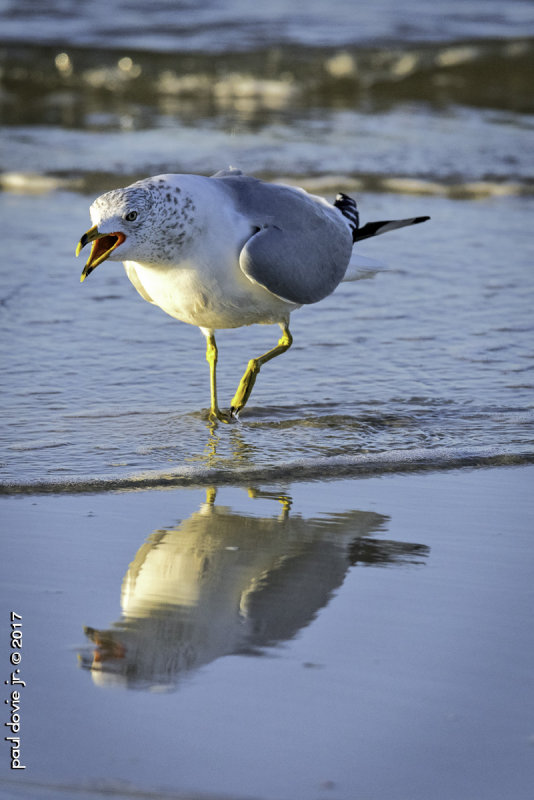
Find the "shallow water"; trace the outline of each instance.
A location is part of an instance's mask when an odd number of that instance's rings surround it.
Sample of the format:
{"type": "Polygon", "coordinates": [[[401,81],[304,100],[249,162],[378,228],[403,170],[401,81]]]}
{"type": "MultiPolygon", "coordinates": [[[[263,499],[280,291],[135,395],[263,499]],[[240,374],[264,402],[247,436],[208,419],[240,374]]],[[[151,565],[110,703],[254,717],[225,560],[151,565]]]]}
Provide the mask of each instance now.
{"type": "Polygon", "coordinates": [[[510,467],[305,483],[269,484],[248,493],[236,487],[71,495],[0,497],[9,562],[3,559],[0,597],[4,615],[5,656],[3,677],[10,680],[8,610],[23,618],[20,671],[21,759],[26,771],[9,772],[9,746],[4,742],[0,770],[1,798],[116,797],[243,797],[350,800],[357,798],[528,800],[533,782],[531,697],[532,693],[532,467],[510,467]]]}
{"type": "MultiPolygon", "coordinates": [[[[370,11],[347,2],[306,4],[306,12],[280,4],[246,11],[237,1],[216,9],[209,3],[185,4],[172,14],[167,3],[154,4],[139,28],[140,4],[113,2],[114,15],[55,2],[36,13],[32,3],[3,3],[3,73],[0,206],[4,225],[1,302],[4,373],[0,480],[23,489],[48,481],[136,476],[169,468],[242,470],[306,459],[444,447],[456,452],[488,445],[510,455],[532,451],[532,210],[532,96],[528,77],[534,54],[527,3],[457,3],[405,3],[401,19],[396,5],[383,1],[370,11]],[[369,280],[342,285],[330,299],[292,315],[293,349],[263,370],[240,425],[207,429],[208,375],[202,336],[141,302],[117,265],[106,264],[82,287],[72,248],[88,224],[88,205],[97,194],[140,176],[163,171],[197,171],[207,174],[230,163],[262,176],[298,183],[329,197],[341,189],[357,195],[363,219],[431,214],[432,222],[366,243],[360,250],[389,265],[369,280]]],[[[219,333],[221,402],[229,401],[248,358],[270,348],[278,334],[273,328],[257,328],[219,333]]]]}
{"type": "MultiPolygon", "coordinates": [[[[139,3],[105,3],[109,14],[58,1],[36,11],[33,3],[4,3],[0,39],[3,62],[0,211],[4,224],[0,319],[4,356],[1,485],[30,490],[43,482],[72,487],[87,479],[131,479],[164,471],[224,470],[227,475],[296,462],[366,455],[448,448],[452,454],[492,447],[503,455],[532,453],[533,324],[532,317],[532,96],[529,78],[534,54],[529,3],[407,3],[402,10],[385,0],[369,8],[348,2],[306,4],[306,10],[281,4],[246,11],[237,1],[215,8],[209,3],[183,4],[172,13],[168,3],[153,4],[139,27],[139,3]],[[208,376],[202,335],[141,301],[118,266],[106,262],[82,287],[72,249],[89,224],[88,207],[97,194],[138,177],[165,171],[210,173],[230,163],[261,176],[295,183],[331,198],[339,190],[357,195],[363,220],[429,214],[432,222],[363,244],[360,251],[388,265],[368,280],[342,285],[331,298],[292,315],[293,349],[264,368],[240,424],[210,430],[206,423],[208,376]]],[[[279,330],[259,326],[218,334],[221,403],[228,403],[248,359],[272,347],[279,330]]]]}
{"type": "MultiPolygon", "coordinates": [[[[293,314],[294,348],[263,369],[241,423],[210,430],[206,418],[209,390],[203,338],[197,329],[178,323],[139,299],[118,265],[105,264],[80,287],[80,265],[72,259],[71,245],[86,226],[86,197],[57,191],[53,196],[0,194],[3,220],[13,237],[3,289],[2,332],[5,370],[10,382],[3,387],[3,425],[2,481],[29,487],[40,482],[146,474],[153,470],[259,467],[306,459],[444,447],[459,451],[492,446],[507,454],[532,452],[533,325],[531,300],[534,277],[528,266],[533,199],[497,198],[469,203],[442,198],[361,196],[361,205],[378,218],[423,212],[432,215],[431,223],[375,241],[365,251],[385,258],[392,269],[369,280],[342,285],[331,298],[293,314]]],[[[219,332],[219,387],[221,402],[229,401],[248,358],[269,348],[278,338],[277,328],[258,326],[247,330],[219,332]]]]}

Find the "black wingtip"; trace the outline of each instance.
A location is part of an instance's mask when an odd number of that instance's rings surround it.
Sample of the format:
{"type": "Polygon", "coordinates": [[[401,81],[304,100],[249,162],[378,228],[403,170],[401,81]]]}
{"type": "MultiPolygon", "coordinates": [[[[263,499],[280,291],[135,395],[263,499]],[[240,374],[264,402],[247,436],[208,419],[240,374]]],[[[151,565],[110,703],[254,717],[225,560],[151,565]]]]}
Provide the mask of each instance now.
{"type": "Polygon", "coordinates": [[[430,216],[420,216],[411,218],[398,220],[388,220],[376,221],[367,223],[362,227],[353,231],[353,241],[355,242],[404,227],[409,226],[429,220],[430,216]]]}
{"type": "Polygon", "coordinates": [[[360,219],[356,201],[349,196],[343,193],[337,193],[334,204],[348,221],[353,234],[353,242],[354,240],[354,233],[359,227],[360,219]]]}

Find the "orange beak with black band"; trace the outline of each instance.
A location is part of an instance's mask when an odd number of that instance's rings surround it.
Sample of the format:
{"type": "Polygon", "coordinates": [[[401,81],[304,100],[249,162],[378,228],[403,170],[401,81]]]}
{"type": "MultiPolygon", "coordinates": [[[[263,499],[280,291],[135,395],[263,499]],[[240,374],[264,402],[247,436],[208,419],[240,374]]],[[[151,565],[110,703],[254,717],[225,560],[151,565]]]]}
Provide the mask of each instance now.
{"type": "Polygon", "coordinates": [[[76,249],[76,256],[78,256],[85,245],[92,242],[92,246],[89,258],[83,270],[79,282],[83,282],[88,275],[101,263],[106,260],[117,247],[126,240],[126,235],[121,232],[103,233],[99,232],[97,226],[94,226],[81,237],[76,249]]]}

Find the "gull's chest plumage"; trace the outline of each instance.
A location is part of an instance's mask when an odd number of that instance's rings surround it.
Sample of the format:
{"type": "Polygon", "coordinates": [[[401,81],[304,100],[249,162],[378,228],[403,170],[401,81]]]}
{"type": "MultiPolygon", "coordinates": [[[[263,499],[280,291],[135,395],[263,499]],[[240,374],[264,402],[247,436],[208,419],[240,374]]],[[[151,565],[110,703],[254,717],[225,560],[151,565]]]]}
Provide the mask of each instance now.
{"type": "Polygon", "coordinates": [[[159,307],[171,316],[184,322],[208,329],[231,328],[254,323],[274,323],[286,319],[289,312],[297,307],[280,299],[247,278],[241,270],[237,258],[218,261],[206,266],[198,262],[186,260],[175,265],[149,265],[125,261],[125,269],[131,281],[142,296],[159,307]]]}

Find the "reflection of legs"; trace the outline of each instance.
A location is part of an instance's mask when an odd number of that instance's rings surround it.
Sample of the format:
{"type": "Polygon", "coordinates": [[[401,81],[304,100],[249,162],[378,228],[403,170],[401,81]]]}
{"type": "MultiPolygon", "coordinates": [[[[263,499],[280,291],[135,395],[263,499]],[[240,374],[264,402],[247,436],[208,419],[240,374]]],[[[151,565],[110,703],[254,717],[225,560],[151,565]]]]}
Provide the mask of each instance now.
{"type": "Polygon", "coordinates": [[[292,499],[289,495],[281,493],[259,490],[253,487],[248,487],[248,496],[253,499],[258,498],[274,499],[280,502],[282,506],[282,511],[279,519],[283,520],[287,518],[292,504],[292,499]]]}
{"type": "Polygon", "coordinates": [[[210,369],[210,388],[211,398],[210,417],[226,422],[228,421],[227,417],[220,411],[217,401],[217,391],[216,368],[218,353],[214,335],[212,331],[204,330],[207,342],[206,356],[210,369]]]}
{"type": "Polygon", "coordinates": [[[292,345],[292,337],[287,324],[281,324],[282,330],[282,335],[278,342],[277,346],[257,358],[250,360],[246,370],[241,380],[231,405],[231,413],[234,417],[242,410],[249,398],[257,376],[262,365],[279,355],[285,352],[292,345]]]}
{"type": "Polygon", "coordinates": [[[214,505],[216,497],[217,491],[218,490],[214,487],[210,487],[206,489],[206,504],[209,505],[214,505]]]}

